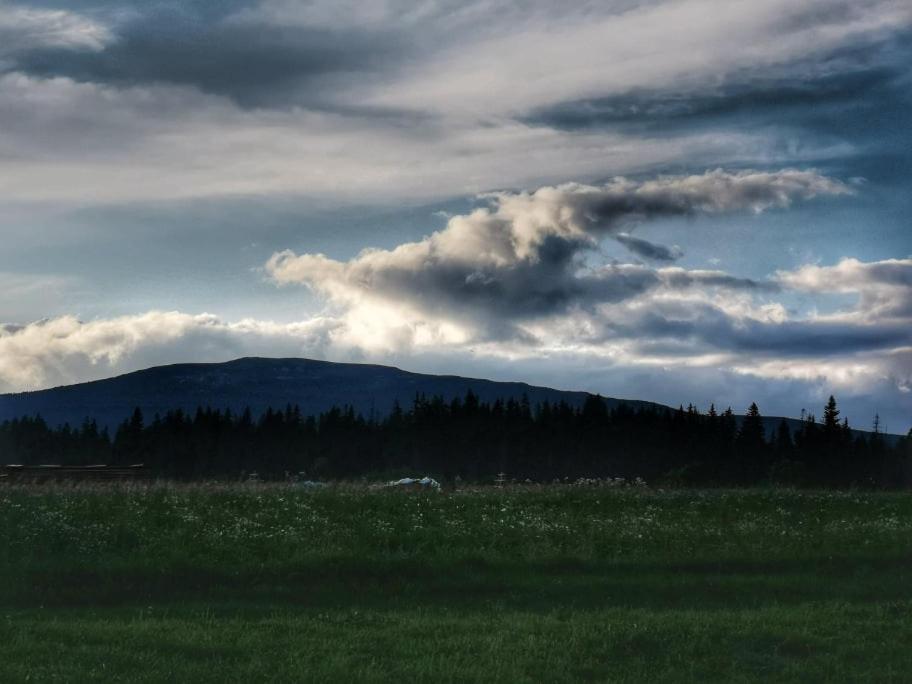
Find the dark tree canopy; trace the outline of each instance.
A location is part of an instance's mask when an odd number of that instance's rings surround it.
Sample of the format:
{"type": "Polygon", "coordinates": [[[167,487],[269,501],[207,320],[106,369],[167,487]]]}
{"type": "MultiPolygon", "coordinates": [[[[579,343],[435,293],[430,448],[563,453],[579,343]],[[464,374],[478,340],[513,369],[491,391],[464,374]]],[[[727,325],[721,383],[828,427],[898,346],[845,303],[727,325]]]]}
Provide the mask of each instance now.
{"type": "Polygon", "coordinates": [[[385,419],[365,418],[349,407],[334,408],[318,416],[304,416],[297,406],[274,407],[255,417],[248,408],[238,414],[200,406],[192,415],[177,410],[148,418],[138,409],[117,428],[113,438],[89,418],[78,427],[50,428],[39,415],[0,423],[0,462],[31,464],[144,463],[159,476],[179,478],[237,478],[252,471],[275,480],[302,471],[309,477],[347,478],[429,473],[443,479],[485,480],[502,471],[515,478],[542,481],[568,477],[622,477],[700,485],[748,485],[768,482],[812,486],[866,486],[895,487],[912,485],[912,437],[889,445],[878,432],[855,436],[841,420],[834,397],[826,403],[822,425],[809,415],[795,431],[784,420],[767,435],[758,405],[752,403],[740,423],[730,407],[719,413],[713,404],[705,415],[692,405],[674,411],[621,405],[610,410],[600,397],[591,397],[580,407],[548,402],[532,407],[527,399],[483,402],[470,391],[463,398],[450,401],[418,394],[408,410],[397,404],[385,419]]]}

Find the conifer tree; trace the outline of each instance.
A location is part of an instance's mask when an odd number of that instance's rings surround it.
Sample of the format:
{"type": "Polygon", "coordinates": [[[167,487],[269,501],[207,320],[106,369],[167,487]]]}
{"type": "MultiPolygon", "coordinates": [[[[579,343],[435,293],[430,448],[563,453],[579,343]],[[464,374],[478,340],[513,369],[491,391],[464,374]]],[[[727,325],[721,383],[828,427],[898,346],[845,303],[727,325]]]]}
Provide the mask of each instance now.
{"type": "Polygon", "coordinates": [[[786,420],[782,419],[777,428],[775,442],[776,457],[780,460],[786,460],[791,458],[793,449],[793,443],[790,429],[786,420]]]}
{"type": "Polygon", "coordinates": [[[834,396],[831,394],[824,409],[823,417],[824,429],[827,433],[833,435],[839,430],[839,417],[840,411],[838,410],[836,401],[834,396]]]}
{"type": "Polygon", "coordinates": [[[755,482],[767,472],[769,464],[765,456],[766,448],[765,433],[759,408],[756,403],[752,403],[743,419],[736,441],[737,456],[735,478],[736,482],[743,484],[755,482]]]}

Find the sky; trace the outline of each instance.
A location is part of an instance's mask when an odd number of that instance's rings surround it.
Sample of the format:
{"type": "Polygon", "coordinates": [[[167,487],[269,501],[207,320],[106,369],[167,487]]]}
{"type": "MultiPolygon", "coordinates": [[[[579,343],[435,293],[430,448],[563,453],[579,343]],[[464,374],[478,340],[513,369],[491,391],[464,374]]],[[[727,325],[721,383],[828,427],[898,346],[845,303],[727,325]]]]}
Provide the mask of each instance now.
{"type": "Polygon", "coordinates": [[[912,9],[908,0],[626,0],[560,3],[534,0],[105,2],[94,0],[0,2],[0,391],[25,391],[105,377],[162,363],[221,361],[252,354],[391,364],[408,370],[513,380],[667,403],[743,410],[754,400],[765,415],[819,414],[832,393],[853,426],[868,429],[876,413],[891,433],[912,428],[912,9]]]}

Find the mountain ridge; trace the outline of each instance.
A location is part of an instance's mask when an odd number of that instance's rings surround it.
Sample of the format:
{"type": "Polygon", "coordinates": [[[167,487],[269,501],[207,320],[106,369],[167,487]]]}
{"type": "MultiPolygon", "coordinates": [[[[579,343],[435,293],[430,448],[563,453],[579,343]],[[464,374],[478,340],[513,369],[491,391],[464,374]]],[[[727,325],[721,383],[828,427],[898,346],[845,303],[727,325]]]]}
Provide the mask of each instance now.
{"type": "MultiPolygon", "coordinates": [[[[419,393],[429,397],[439,395],[448,400],[463,396],[470,388],[483,402],[527,396],[532,405],[546,401],[563,401],[580,406],[590,394],[582,391],[560,390],[518,382],[505,382],[454,375],[423,374],[377,364],[342,363],[301,358],[243,357],[225,362],[179,363],[151,367],[107,378],[38,390],[0,395],[0,421],[39,413],[50,425],[79,424],[88,416],[110,429],[128,416],[137,405],[148,416],[180,408],[191,412],[200,406],[240,411],[249,406],[254,414],[296,403],[305,415],[317,414],[334,406],[349,405],[365,416],[388,414],[396,401],[405,406],[419,393]]],[[[611,407],[622,403],[635,407],[663,407],[652,402],[630,399],[605,398],[611,407]]]]}
{"type": "MultiPolygon", "coordinates": [[[[462,398],[470,388],[483,401],[518,399],[525,395],[533,406],[546,401],[580,406],[592,393],[575,390],[562,390],[516,381],[500,381],[449,374],[423,374],[378,364],[327,361],[297,357],[262,357],[248,356],[222,362],[200,362],[159,365],[106,378],[38,390],[0,394],[0,421],[40,414],[50,426],[79,425],[87,418],[96,420],[99,426],[112,430],[138,407],[148,419],[171,410],[195,411],[199,406],[239,412],[249,407],[254,415],[296,404],[304,415],[315,415],[336,406],[350,406],[363,415],[380,417],[389,413],[397,401],[405,407],[418,395],[441,396],[445,399],[462,398]]],[[[602,396],[610,409],[624,404],[633,408],[674,409],[664,404],[642,400],[602,396]]],[[[783,418],[778,416],[763,416],[766,433],[772,432],[783,418]]],[[[802,424],[799,419],[785,417],[793,431],[802,424]]],[[[856,434],[869,434],[860,430],[852,430],[856,434]]],[[[899,435],[885,435],[890,441],[899,435]]]]}

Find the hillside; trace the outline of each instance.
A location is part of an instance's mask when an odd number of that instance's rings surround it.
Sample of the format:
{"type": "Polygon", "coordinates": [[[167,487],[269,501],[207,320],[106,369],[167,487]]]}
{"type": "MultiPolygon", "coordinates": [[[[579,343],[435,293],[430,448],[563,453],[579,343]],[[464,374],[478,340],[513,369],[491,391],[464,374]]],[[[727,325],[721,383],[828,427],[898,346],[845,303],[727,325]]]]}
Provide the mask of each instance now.
{"type": "MultiPolygon", "coordinates": [[[[532,404],[563,401],[575,406],[580,406],[588,395],[584,392],[563,391],[515,382],[500,382],[462,377],[413,373],[389,366],[330,362],[296,358],[243,358],[223,363],[179,364],[155,367],[111,378],[32,392],[0,395],[0,421],[39,413],[50,425],[79,424],[89,415],[102,426],[114,427],[138,406],[148,418],[176,408],[192,411],[201,405],[241,412],[248,405],[256,416],[269,407],[282,408],[289,404],[297,404],[305,415],[317,414],[334,406],[350,405],[365,416],[388,414],[397,400],[404,406],[410,405],[416,393],[447,398],[463,397],[470,388],[483,401],[527,397],[532,404]]],[[[657,406],[649,402],[606,398],[610,408],[624,402],[633,406],[657,406]]]]}
{"type": "MultiPolygon", "coordinates": [[[[248,357],[220,363],[192,363],[158,366],[106,379],[29,392],[0,394],[0,421],[40,414],[51,427],[68,423],[76,427],[88,416],[112,430],[138,406],[148,418],[175,409],[191,412],[201,405],[241,412],[248,406],[256,416],[268,409],[297,404],[304,415],[315,415],[332,407],[349,405],[365,416],[382,417],[390,412],[396,400],[404,407],[410,406],[416,394],[441,396],[447,400],[464,396],[470,388],[483,402],[527,396],[532,406],[546,401],[581,406],[589,394],[581,391],[567,391],[515,382],[503,382],[449,375],[420,374],[382,365],[331,362],[299,358],[271,358],[248,357]]],[[[623,403],[633,407],[667,408],[660,404],[641,400],[604,397],[609,409],[623,403]]],[[[781,420],[779,416],[764,416],[764,426],[768,434],[773,432],[781,420]]],[[[800,420],[786,418],[793,431],[800,427],[800,420]]],[[[899,437],[887,434],[886,439],[892,443],[899,437]]]]}

